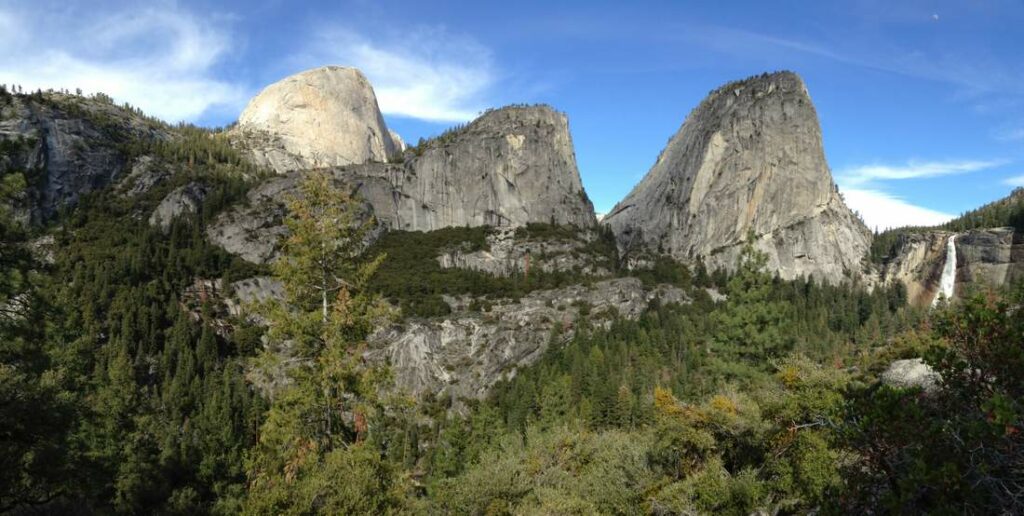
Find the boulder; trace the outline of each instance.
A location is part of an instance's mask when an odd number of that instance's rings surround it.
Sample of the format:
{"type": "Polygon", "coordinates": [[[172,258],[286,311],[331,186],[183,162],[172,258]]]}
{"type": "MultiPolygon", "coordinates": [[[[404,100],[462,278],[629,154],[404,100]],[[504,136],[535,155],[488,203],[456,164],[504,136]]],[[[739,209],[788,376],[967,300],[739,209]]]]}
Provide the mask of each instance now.
{"type": "Polygon", "coordinates": [[[881,383],[898,388],[920,388],[926,392],[935,392],[939,387],[941,380],[941,376],[919,358],[895,360],[880,376],[881,383]]]}

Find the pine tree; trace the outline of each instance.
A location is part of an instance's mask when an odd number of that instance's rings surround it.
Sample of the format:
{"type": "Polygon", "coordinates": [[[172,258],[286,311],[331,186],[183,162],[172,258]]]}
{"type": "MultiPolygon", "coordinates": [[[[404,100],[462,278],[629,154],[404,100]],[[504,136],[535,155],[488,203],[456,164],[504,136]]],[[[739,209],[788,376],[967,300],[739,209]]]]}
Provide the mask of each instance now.
{"type": "Polygon", "coordinates": [[[379,404],[376,394],[386,377],[387,371],[362,362],[363,341],[375,324],[391,313],[379,298],[366,293],[366,285],[383,258],[360,261],[356,257],[372,221],[359,222],[358,205],[351,196],[335,187],[324,172],[312,172],[303,180],[300,196],[290,201],[287,223],[291,233],[284,245],[284,254],[274,267],[275,276],[285,284],[285,300],[270,302],[261,308],[271,327],[268,335],[272,344],[259,360],[262,365],[280,363],[277,354],[291,345],[298,363],[287,370],[292,383],[277,394],[260,430],[260,440],[246,462],[251,487],[245,511],[251,513],[310,512],[314,503],[352,511],[392,504],[390,472],[367,439],[379,404]],[[336,474],[338,466],[354,477],[377,480],[361,486],[377,492],[333,489],[325,475],[336,474]]]}

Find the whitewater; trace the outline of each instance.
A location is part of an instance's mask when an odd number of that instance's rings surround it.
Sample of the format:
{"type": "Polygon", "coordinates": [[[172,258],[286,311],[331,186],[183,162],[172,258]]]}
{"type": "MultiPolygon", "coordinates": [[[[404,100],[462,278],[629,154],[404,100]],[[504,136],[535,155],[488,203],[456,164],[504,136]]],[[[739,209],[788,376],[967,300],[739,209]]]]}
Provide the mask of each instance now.
{"type": "Polygon", "coordinates": [[[938,305],[940,299],[950,300],[954,294],[957,260],[955,242],[956,235],[952,235],[948,238],[946,250],[946,258],[942,274],[940,280],[939,290],[932,302],[932,306],[938,305]]]}

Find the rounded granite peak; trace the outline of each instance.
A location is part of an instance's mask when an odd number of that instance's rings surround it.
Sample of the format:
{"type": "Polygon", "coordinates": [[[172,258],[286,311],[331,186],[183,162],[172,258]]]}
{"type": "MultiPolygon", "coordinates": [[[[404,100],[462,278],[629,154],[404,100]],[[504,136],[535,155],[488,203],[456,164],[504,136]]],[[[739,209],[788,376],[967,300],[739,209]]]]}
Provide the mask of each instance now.
{"type": "Polygon", "coordinates": [[[256,162],[280,173],[291,170],[350,165],[368,162],[385,162],[399,151],[399,146],[383,121],[372,85],[357,68],[330,65],[307,70],[287,77],[266,87],[250,101],[241,114],[235,131],[235,140],[256,162]]]}
{"type": "Polygon", "coordinates": [[[835,284],[857,275],[871,235],[844,203],[834,183],[825,158],[817,115],[802,79],[794,72],[778,72],[745,78],[716,88],[691,112],[642,181],[604,219],[625,247],[637,246],[661,250],[680,260],[702,262],[710,269],[734,267],[739,254],[752,234],[755,247],[767,255],[769,269],[786,279],[809,276],[835,284]]]}

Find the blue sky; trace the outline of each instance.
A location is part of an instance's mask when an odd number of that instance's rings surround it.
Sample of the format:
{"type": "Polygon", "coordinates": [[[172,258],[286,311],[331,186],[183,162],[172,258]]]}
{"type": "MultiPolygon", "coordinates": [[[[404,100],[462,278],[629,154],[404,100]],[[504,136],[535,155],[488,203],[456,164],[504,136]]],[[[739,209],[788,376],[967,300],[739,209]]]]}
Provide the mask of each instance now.
{"type": "Polygon", "coordinates": [[[804,77],[821,119],[827,157],[844,196],[872,227],[934,223],[1007,194],[1014,185],[1024,185],[1024,2],[1018,0],[775,2],[391,2],[385,0],[345,2],[97,2],[0,0],[0,83],[103,91],[163,118],[215,126],[233,122],[248,99],[266,85],[292,73],[328,63],[360,67],[374,85],[389,126],[411,142],[467,120],[484,108],[519,102],[545,102],[568,114],[583,182],[599,213],[610,209],[647,171],[663,146],[705,94],[724,82],[771,70],[792,69],[804,77]]]}

